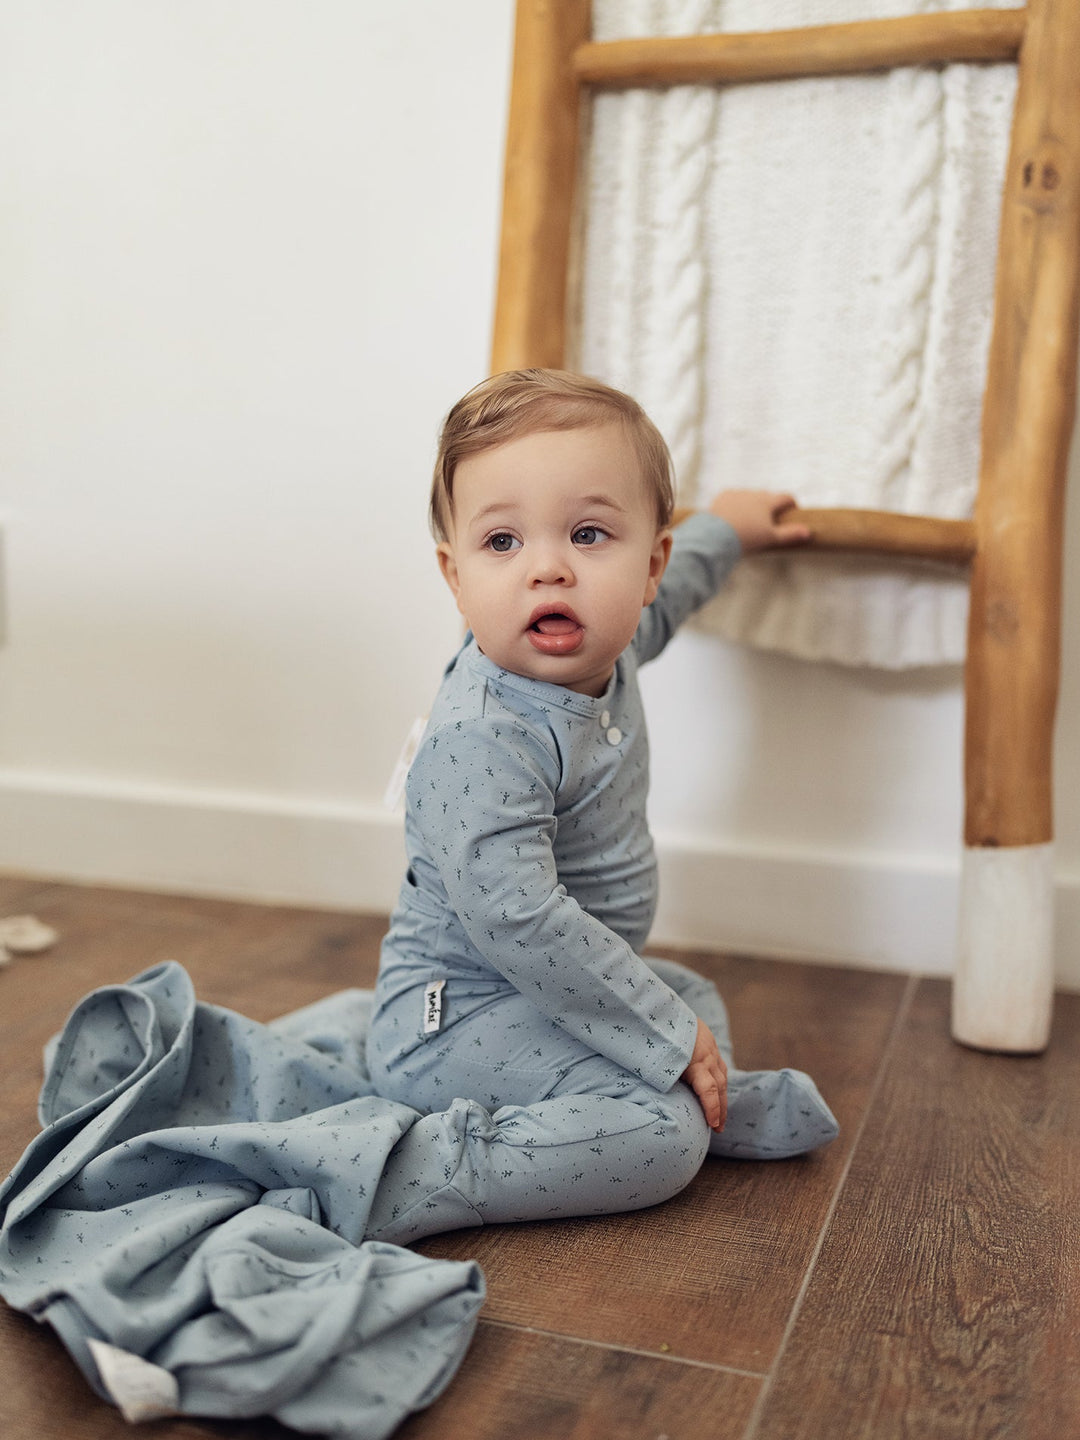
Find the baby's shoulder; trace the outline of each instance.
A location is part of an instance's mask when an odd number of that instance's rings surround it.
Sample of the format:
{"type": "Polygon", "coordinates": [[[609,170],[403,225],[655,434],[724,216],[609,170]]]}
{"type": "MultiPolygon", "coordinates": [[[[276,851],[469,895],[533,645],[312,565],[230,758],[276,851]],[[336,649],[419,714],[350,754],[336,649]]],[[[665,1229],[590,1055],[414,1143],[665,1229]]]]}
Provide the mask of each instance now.
{"type": "Polygon", "coordinates": [[[528,719],[500,709],[491,709],[473,714],[440,714],[433,712],[420,746],[420,753],[426,751],[433,755],[441,750],[445,755],[454,757],[449,764],[476,763],[479,759],[509,753],[517,754],[525,763],[537,763],[543,770],[558,753],[552,734],[528,719]]]}
{"type": "Polygon", "coordinates": [[[536,787],[555,792],[560,784],[562,767],[557,739],[543,718],[530,713],[528,707],[516,707],[511,695],[496,696],[486,687],[448,687],[443,683],[410,770],[410,788],[418,784],[442,786],[460,776],[471,784],[466,794],[476,796],[493,787],[536,787]]]}
{"type": "Polygon", "coordinates": [[[512,677],[501,671],[489,676],[483,670],[459,662],[444,677],[431,710],[429,731],[475,735],[491,743],[507,742],[512,739],[537,741],[549,749],[555,743],[550,707],[538,702],[538,697],[512,683],[512,677]]]}

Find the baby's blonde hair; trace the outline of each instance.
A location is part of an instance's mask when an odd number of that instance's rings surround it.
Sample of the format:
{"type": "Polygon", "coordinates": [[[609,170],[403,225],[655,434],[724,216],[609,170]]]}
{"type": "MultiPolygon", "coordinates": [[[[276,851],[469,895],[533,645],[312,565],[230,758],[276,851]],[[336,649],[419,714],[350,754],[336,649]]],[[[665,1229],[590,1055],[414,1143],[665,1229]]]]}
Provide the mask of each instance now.
{"type": "Polygon", "coordinates": [[[429,516],[432,532],[439,542],[447,538],[453,513],[453,480],[458,463],[464,458],[532,433],[575,429],[615,422],[621,423],[640,464],[643,483],[654,498],[658,530],[670,525],[674,504],[672,466],[666,442],[640,405],[626,394],[589,377],[558,370],[537,368],[504,372],[480,382],[450,409],[442,428],[432,486],[429,516]]]}

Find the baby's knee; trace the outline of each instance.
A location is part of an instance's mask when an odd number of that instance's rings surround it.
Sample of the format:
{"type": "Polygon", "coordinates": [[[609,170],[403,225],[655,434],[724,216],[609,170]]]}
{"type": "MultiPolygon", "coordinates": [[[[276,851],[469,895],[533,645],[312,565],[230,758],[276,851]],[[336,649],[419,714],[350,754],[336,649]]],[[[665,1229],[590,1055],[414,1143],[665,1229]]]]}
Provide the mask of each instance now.
{"type": "Polygon", "coordinates": [[[657,1193],[653,1203],[672,1198],[686,1188],[698,1173],[706,1157],[711,1133],[697,1099],[686,1085],[680,1083],[660,1099],[658,1123],[650,1132],[644,1163],[662,1193],[657,1193]]]}

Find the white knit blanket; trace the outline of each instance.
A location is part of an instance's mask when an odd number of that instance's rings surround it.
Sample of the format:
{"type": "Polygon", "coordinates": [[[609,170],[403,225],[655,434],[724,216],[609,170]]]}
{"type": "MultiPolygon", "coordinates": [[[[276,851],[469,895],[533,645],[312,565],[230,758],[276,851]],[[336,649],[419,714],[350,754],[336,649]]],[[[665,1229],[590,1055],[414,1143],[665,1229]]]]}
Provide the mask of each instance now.
{"type": "MultiPolygon", "coordinates": [[[[977,477],[980,409],[990,331],[996,235],[1015,84],[1012,64],[899,69],[885,74],[731,86],[600,92],[594,101],[586,183],[586,226],[575,364],[635,395],[658,423],[673,451],[682,503],[701,504],[722,487],[789,489],[806,506],[856,506],[952,517],[971,515],[977,477]]],[[[699,623],[726,637],[812,659],[895,667],[957,662],[965,651],[967,587],[963,573],[927,563],[772,553],[746,561],[699,623]]],[[[593,0],[595,38],[779,28],[970,6],[954,0],[593,0]]]]}

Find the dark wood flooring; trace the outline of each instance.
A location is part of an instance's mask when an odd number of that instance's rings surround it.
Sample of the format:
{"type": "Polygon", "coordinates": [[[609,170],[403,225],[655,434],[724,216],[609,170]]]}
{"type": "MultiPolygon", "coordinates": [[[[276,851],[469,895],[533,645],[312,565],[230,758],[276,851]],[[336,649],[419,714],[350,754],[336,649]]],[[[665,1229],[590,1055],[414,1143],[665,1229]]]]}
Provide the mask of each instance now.
{"type": "MultiPolygon", "coordinates": [[[[811,1071],[842,1122],[842,1138],[821,1155],[775,1164],[708,1162],[692,1186],[670,1204],[628,1216],[461,1231],[422,1245],[429,1255],[477,1258],[486,1272],[490,1296],[472,1348],[448,1393],[398,1431],[401,1440],[885,1440],[1067,1439],[1080,1434],[1080,996],[1059,995],[1052,1043],[1042,1058],[1009,1058],[962,1050],[948,1036],[948,985],[939,980],[696,953],[682,957],[718,981],[730,1007],[739,1063],[751,1068],[789,1064],[811,1071]]],[[[6,1172],[33,1136],[42,1044],[86,991],[171,957],[188,967],[200,997],[264,1020],[374,976],[382,918],[0,879],[0,915],[31,911],[61,931],[61,942],[44,957],[16,959],[0,976],[4,1101],[0,1118],[0,1171],[6,1172]]],[[[103,1440],[129,1431],[117,1412],[91,1394],[51,1333],[0,1305],[0,1436],[7,1440],[103,1440]]],[[[155,1421],[156,1439],[282,1440],[288,1433],[271,1421],[231,1423],[155,1421]]]]}

